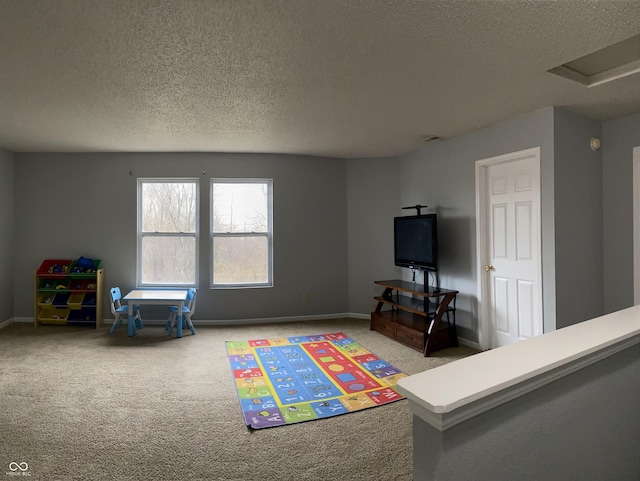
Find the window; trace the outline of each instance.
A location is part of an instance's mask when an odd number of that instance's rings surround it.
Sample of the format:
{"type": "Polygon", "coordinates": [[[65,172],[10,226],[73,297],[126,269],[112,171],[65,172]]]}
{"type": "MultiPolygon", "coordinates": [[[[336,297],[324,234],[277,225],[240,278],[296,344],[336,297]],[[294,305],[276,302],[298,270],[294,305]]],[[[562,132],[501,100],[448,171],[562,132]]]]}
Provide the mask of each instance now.
{"type": "Polygon", "coordinates": [[[198,226],[199,186],[198,179],[138,179],[138,230],[137,253],[137,286],[195,286],[198,278],[198,226]]]}
{"type": "Polygon", "coordinates": [[[212,253],[211,287],[218,288],[243,287],[271,287],[273,283],[273,258],[272,179],[211,179],[211,239],[212,253]]]}

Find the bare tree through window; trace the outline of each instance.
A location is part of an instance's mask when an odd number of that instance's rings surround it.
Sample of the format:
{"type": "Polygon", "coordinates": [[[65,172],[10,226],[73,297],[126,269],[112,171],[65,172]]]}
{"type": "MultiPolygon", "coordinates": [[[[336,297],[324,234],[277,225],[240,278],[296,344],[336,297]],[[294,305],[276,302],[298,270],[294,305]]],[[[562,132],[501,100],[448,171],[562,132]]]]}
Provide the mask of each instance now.
{"type": "Polygon", "coordinates": [[[271,180],[252,180],[212,179],[212,286],[236,286],[271,285],[271,193],[271,180]]]}
{"type": "Polygon", "coordinates": [[[143,285],[195,285],[197,269],[198,199],[198,180],[163,180],[141,179],[139,183],[139,223],[140,229],[139,244],[139,283],[143,285]]]}

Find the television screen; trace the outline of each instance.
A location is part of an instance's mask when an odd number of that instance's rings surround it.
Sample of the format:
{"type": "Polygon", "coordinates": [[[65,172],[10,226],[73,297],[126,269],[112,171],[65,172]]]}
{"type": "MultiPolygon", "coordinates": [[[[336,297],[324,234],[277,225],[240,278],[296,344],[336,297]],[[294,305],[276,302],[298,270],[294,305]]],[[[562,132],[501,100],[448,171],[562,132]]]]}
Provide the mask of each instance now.
{"type": "Polygon", "coordinates": [[[394,217],[394,249],[395,265],[403,267],[413,267],[437,271],[438,263],[437,214],[427,214],[421,215],[398,217],[394,217]]]}

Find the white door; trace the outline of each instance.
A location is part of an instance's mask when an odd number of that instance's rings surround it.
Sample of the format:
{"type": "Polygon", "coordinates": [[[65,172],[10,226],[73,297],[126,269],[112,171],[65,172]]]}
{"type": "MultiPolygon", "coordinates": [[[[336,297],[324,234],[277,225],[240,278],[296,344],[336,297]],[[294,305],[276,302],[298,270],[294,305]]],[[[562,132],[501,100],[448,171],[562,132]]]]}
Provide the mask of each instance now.
{"type": "Polygon", "coordinates": [[[539,148],[535,148],[476,162],[477,175],[478,201],[479,278],[481,310],[480,343],[482,348],[494,348],[542,334],[543,330],[542,307],[540,219],[540,161],[539,148]]]}

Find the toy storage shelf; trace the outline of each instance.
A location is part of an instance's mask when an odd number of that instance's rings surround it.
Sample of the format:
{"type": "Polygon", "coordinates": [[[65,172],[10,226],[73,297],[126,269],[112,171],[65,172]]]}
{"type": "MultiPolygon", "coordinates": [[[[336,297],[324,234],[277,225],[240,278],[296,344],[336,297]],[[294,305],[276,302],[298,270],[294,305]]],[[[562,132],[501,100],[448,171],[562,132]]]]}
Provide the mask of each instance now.
{"type": "Polygon", "coordinates": [[[100,260],[92,260],[91,267],[86,268],[79,265],[78,260],[56,259],[45,259],[35,273],[34,290],[34,327],[44,324],[71,325],[87,325],[99,328],[103,327],[103,319],[102,300],[104,272],[100,260]]]}

